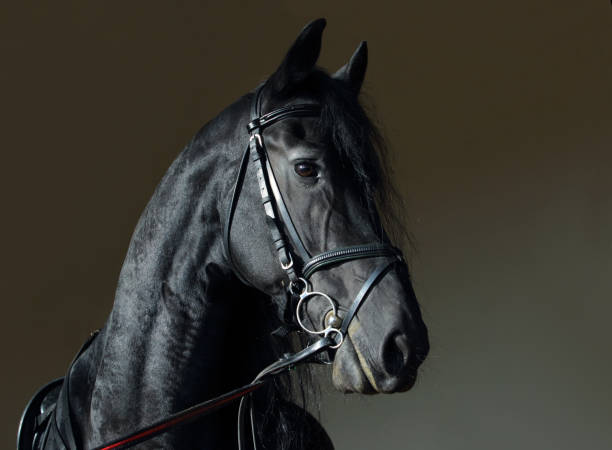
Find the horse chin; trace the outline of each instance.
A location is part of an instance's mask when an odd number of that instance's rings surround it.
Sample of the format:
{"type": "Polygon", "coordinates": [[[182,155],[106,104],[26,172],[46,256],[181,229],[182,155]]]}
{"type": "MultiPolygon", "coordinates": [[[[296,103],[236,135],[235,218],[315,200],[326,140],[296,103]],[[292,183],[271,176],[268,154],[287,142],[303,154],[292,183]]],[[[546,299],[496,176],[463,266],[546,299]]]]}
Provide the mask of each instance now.
{"type": "Polygon", "coordinates": [[[372,395],[379,392],[373,383],[366,374],[369,368],[364,369],[352,343],[348,338],[338,350],[335,356],[332,368],[332,381],[335,389],[343,393],[355,393],[372,395]]]}
{"type": "Polygon", "coordinates": [[[396,377],[387,377],[367,364],[363,358],[359,357],[359,353],[351,339],[345,339],[345,341],[336,353],[332,368],[332,381],[336,390],[345,393],[355,393],[371,395],[381,393],[389,394],[394,393],[405,392],[409,390],[414,386],[417,376],[417,370],[416,366],[403,376],[400,383],[396,377]]]}

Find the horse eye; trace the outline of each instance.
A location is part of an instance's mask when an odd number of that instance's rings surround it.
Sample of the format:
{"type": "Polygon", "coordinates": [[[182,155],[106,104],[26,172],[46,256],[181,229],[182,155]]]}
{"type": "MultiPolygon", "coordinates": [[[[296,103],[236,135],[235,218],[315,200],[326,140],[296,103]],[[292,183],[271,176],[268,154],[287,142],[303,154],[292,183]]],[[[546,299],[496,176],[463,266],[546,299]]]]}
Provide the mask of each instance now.
{"type": "Polygon", "coordinates": [[[299,176],[304,177],[315,177],[317,174],[317,170],[316,165],[308,162],[301,162],[294,165],[294,170],[299,176]]]}

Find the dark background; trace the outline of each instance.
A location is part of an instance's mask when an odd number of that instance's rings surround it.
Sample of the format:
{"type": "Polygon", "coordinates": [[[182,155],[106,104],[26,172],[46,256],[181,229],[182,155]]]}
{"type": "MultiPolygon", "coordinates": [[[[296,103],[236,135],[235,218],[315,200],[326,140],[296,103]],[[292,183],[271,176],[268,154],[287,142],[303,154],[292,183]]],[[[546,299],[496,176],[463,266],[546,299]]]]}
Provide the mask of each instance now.
{"type": "Polygon", "coordinates": [[[612,8],[609,1],[483,0],[428,2],[194,2],[24,2],[0,6],[1,206],[3,325],[0,329],[2,346],[1,448],[14,448],[14,435],[21,410],[36,388],[65,371],[69,361],[90,331],[102,325],[111,307],[116,280],[133,226],[165,169],[200,126],[272,72],[303,25],[321,15],[328,19],[320,64],[333,71],[343,64],[362,38],[369,40],[370,64],[365,87],[393,151],[396,180],[409,208],[409,224],[418,248],[412,262],[415,284],[431,332],[432,350],[415,390],[406,394],[363,399],[330,394],[323,408],[323,421],[340,449],[541,449],[612,449],[612,374],[610,321],[612,317],[612,156],[612,8]]]}

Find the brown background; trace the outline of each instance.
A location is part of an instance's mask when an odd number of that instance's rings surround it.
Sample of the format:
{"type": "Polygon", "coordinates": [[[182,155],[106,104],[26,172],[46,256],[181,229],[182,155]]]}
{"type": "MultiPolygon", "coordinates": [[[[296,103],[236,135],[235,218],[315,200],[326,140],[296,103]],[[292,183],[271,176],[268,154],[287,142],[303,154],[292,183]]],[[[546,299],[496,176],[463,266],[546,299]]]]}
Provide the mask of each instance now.
{"type": "Polygon", "coordinates": [[[434,347],[416,389],[409,394],[362,399],[329,394],[322,416],[339,449],[542,449],[612,449],[611,277],[612,267],[612,156],[612,8],[609,1],[481,0],[429,2],[259,2],[25,2],[0,8],[1,177],[2,233],[1,284],[3,303],[0,447],[12,448],[19,413],[35,388],[61,374],[89,331],[101,325],[110,309],[117,275],[135,222],[163,172],[197,128],[272,72],[301,27],[319,15],[329,18],[320,63],[332,71],[343,64],[361,39],[368,39],[371,55],[366,88],[394,152],[397,182],[409,206],[411,228],[420,252],[412,259],[416,284],[434,347]]]}

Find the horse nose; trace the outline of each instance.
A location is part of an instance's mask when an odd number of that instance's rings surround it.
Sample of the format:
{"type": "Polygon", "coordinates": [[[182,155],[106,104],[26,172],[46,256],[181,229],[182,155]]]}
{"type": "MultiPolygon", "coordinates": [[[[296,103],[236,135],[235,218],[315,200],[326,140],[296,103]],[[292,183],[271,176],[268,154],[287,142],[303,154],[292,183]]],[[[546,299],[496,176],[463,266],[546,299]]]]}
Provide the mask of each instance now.
{"type": "Polygon", "coordinates": [[[410,360],[411,351],[408,339],[406,335],[399,333],[393,333],[385,339],[382,352],[384,369],[387,375],[393,377],[400,376],[407,366],[410,360]]]}
{"type": "Polygon", "coordinates": [[[416,356],[409,339],[406,335],[400,332],[395,332],[388,335],[383,344],[382,349],[382,365],[386,376],[379,386],[383,392],[389,393],[406,390],[413,386],[416,376],[416,368],[414,362],[416,356]]]}

